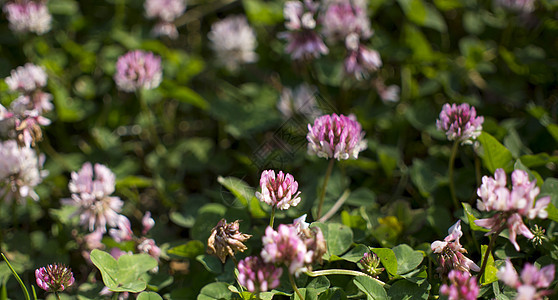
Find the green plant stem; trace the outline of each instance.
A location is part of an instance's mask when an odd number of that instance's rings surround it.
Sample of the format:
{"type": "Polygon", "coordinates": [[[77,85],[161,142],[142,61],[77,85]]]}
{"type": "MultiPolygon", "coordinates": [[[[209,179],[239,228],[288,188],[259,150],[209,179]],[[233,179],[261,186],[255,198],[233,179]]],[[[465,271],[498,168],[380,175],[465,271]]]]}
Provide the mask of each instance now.
{"type": "Polygon", "coordinates": [[[492,235],[490,237],[490,241],[486,250],[483,256],[482,265],[479,272],[479,282],[483,275],[486,268],[487,262],[492,249],[494,245],[495,241],[504,228],[502,225],[501,228],[496,232],[492,235]]]}
{"type": "Polygon", "coordinates": [[[459,209],[459,203],[456,197],[455,191],[454,180],[454,164],[457,153],[459,142],[455,141],[452,147],[448,170],[449,182],[450,191],[452,200],[454,204],[455,209],[459,209]]]}
{"type": "Polygon", "coordinates": [[[289,280],[293,289],[301,300],[303,300],[304,299],[297,286],[291,273],[289,272],[288,274],[289,280]]]}
{"type": "Polygon", "coordinates": [[[330,159],[326,173],[320,196],[319,201],[316,219],[320,219],[322,211],[324,201],[328,182],[332,171],[335,160],[334,159],[330,159]]]}
{"type": "Polygon", "coordinates": [[[60,296],[58,292],[56,292],[54,293],[57,299],[57,300],[61,300],[60,296]]]}
{"type": "MultiPolygon", "coordinates": [[[[241,294],[243,292],[244,292],[243,286],[242,285],[239,280],[236,272],[233,272],[236,280],[239,286],[241,294]]],[[[238,263],[237,259],[233,256],[231,256],[232,259],[235,265],[236,270],[238,270],[238,263]]]]}
{"type": "Polygon", "coordinates": [[[151,143],[155,146],[155,150],[159,153],[162,149],[161,147],[161,143],[158,136],[155,124],[156,120],[153,113],[149,108],[143,95],[143,91],[139,91],[135,94],[137,98],[140,103],[141,111],[147,116],[149,124],[148,126],[149,134],[149,139],[151,143]]]}
{"type": "Polygon", "coordinates": [[[340,275],[359,276],[363,276],[368,277],[374,280],[381,285],[383,286],[387,285],[384,282],[365,273],[359,271],[342,269],[325,269],[327,270],[311,271],[307,271],[306,274],[311,277],[325,276],[328,275],[340,275]]]}
{"type": "Polygon", "coordinates": [[[30,296],[23,282],[11,265],[8,260],[3,253],[0,253],[0,254],[5,261],[8,266],[16,279],[21,287],[22,290],[24,294],[26,300],[30,300],[30,296]]]}
{"type": "Polygon", "coordinates": [[[275,214],[276,210],[276,206],[273,206],[272,209],[271,213],[269,226],[273,229],[275,214]]]}

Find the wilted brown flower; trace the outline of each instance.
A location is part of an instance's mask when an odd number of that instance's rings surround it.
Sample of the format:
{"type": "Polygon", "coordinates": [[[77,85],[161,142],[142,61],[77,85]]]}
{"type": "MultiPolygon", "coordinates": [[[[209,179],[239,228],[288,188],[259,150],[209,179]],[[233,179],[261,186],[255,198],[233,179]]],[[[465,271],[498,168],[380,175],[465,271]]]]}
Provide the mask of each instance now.
{"type": "Polygon", "coordinates": [[[208,243],[207,253],[216,256],[224,263],[226,259],[227,255],[234,256],[235,252],[239,251],[242,252],[248,248],[242,243],[249,239],[253,235],[245,234],[239,232],[239,219],[233,222],[228,224],[225,219],[221,219],[218,223],[212,230],[211,235],[208,239],[208,243]]]}

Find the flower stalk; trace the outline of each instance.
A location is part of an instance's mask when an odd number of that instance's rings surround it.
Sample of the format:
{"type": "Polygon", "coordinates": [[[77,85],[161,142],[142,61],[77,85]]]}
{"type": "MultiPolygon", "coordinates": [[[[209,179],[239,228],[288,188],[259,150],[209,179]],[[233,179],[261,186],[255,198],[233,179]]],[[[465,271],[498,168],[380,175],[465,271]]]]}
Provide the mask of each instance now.
{"type": "Polygon", "coordinates": [[[317,213],[317,218],[315,219],[319,219],[321,216],[326,192],[327,186],[333,167],[335,160],[331,159],[329,161],[328,168],[327,168],[323,184],[320,195],[317,213]]]}
{"type": "Polygon", "coordinates": [[[289,272],[288,274],[289,280],[293,289],[296,293],[298,295],[299,299],[303,300],[304,298],[300,292],[294,280],[293,275],[289,272]]]}
{"type": "Polygon", "coordinates": [[[458,141],[454,141],[451,151],[451,155],[450,157],[448,171],[449,181],[449,185],[451,196],[455,209],[459,209],[459,203],[457,199],[455,191],[454,178],[454,167],[455,159],[456,157],[459,144],[458,141]]]}

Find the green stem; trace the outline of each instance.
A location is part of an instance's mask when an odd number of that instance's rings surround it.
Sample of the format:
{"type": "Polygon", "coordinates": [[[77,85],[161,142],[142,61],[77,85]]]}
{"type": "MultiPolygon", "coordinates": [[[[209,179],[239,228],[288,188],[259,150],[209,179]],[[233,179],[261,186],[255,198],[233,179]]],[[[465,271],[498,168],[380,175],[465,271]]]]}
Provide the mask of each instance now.
{"type": "Polygon", "coordinates": [[[56,292],[54,293],[57,299],[57,300],[61,300],[60,296],[58,292],[56,292]]]}
{"type": "Polygon", "coordinates": [[[330,159],[326,173],[320,196],[317,214],[317,218],[315,219],[320,219],[322,211],[324,201],[326,192],[327,185],[332,171],[335,160],[334,159],[330,159]]]}
{"type": "Polygon", "coordinates": [[[475,161],[475,168],[476,182],[477,186],[480,186],[481,184],[481,166],[479,157],[475,153],[474,163],[475,161]]]}
{"type": "Polygon", "coordinates": [[[305,300],[304,299],[297,286],[291,273],[289,272],[288,274],[289,280],[293,289],[301,300],[305,300]]]}
{"type": "Polygon", "coordinates": [[[236,270],[238,269],[238,263],[237,259],[233,256],[231,256],[232,259],[235,265],[236,271],[235,269],[235,272],[233,272],[236,280],[239,286],[240,290],[241,293],[245,292],[244,291],[243,287],[238,278],[236,270]]]}
{"type": "Polygon", "coordinates": [[[452,147],[451,154],[449,162],[449,167],[448,171],[449,179],[449,184],[452,201],[453,201],[455,209],[459,209],[459,203],[456,197],[455,191],[454,180],[454,162],[456,157],[459,144],[459,142],[455,141],[452,147]]]}
{"type": "Polygon", "coordinates": [[[486,268],[487,262],[492,249],[494,245],[495,241],[504,228],[504,226],[500,226],[501,228],[496,232],[492,235],[490,237],[490,241],[488,246],[483,256],[482,265],[479,272],[479,281],[480,281],[486,268]]]}
{"type": "Polygon", "coordinates": [[[272,211],[271,213],[269,226],[273,229],[274,219],[275,218],[276,206],[274,206],[272,207],[272,211]]]}
{"type": "Polygon", "coordinates": [[[354,270],[338,269],[325,269],[327,270],[311,271],[307,271],[306,274],[311,277],[314,277],[330,275],[340,275],[359,276],[363,276],[368,277],[374,280],[381,285],[383,286],[387,285],[384,282],[365,273],[358,271],[354,270]]]}
{"type": "Polygon", "coordinates": [[[8,266],[16,279],[18,282],[24,294],[26,300],[30,300],[30,296],[23,282],[11,265],[8,260],[3,253],[0,253],[0,254],[5,261],[8,266]]]}
{"type": "Polygon", "coordinates": [[[136,93],[136,95],[140,103],[141,109],[143,113],[147,116],[149,124],[148,126],[149,134],[149,138],[150,142],[157,148],[155,148],[158,153],[162,150],[161,145],[161,143],[158,136],[155,124],[156,119],[155,118],[153,113],[149,108],[143,96],[143,91],[141,90],[136,93]]]}

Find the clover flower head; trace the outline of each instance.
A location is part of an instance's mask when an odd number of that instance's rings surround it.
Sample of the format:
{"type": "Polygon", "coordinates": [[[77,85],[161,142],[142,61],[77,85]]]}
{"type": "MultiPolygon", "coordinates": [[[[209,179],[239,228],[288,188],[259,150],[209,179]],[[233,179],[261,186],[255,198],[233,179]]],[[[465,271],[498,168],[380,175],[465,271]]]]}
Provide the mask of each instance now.
{"type": "Polygon", "coordinates": [[[62,199],[61,202],[66,205],[76,206],[78,208],[75,214],[79,214],[80,218],[80,224],[88,227],[89,231],[92,232],[98,229],[104,233],[107,231],[106,226],[117,227],[122,220],[122,216],[118,213],[122,210],[123,201],[118,197],[109,196],[115,191],[115,175],[105,165],[97,164],[93,167],[90,162],[86,162],[78,172],[72,172],[70,181],[68,186],[71,193],[71,198],[62,199]]]}
{"type": "Polygon", "coordinates": [[[358,80],[361,80],[368,77],[369,73],[374,72],[379,69],[382,65],[381,57],[377,51],[368,48],[362,45],[357,34],[351,32],[346,39],[346,46],[348,51],[348,55],[345,60],[344,65],[345,73],[350,74],[358,80]]]}
{"type": "Polygon", "coordinates": [[[47,32],[51,29],[51,23],[52,17],[48,10],[48,9],[44,1],[19,0],[21,1],[11,1],[4,3],[3,10],[7,17],[10,29],[17,33],[32,32],[41,35],[47,32]]]}
{"type": "Polygon", "coordinates": [[[153,89],[159,86],[159,85],[162,80],[161,58],[153,53],[139,50],[135,50],[126,53],[118,58],[116,65],[116,71],[114,78],[116,84],[119,90],[127,92],[133,92],[142,89],[153,89]]]}
{"type": "Polygon", "coordinates": [[[313,126],[309,124],[308,127],[309,131],[307,135],[308,145],[308,154],[317,154],[317,156],[329,159],[334,158],[338,160],[357,159],[360,152],[367,148],[366,140],[364,138],[365,133],[353,114],[348,116],[333,114],[331,115],[326,115],[316,118],[313,126]]]}
{"type": "Polygon", "coordinates": [[[520,277],[514,268],[509,258],[508,258],[504,267],[499,270],[497,274],[498,278],[507,285],[517,290],[517,295],[516,299],[523,299],[540,300],[553,293],[552,289],[548,289],[554,279],[555,273],[555,266],[552,264],[544,267],[540,269],[529,263],[525,264],[520,277]]]}
{"type": "Polygon", "coordinates": [[[19,199],[23,199],[29,197],[37,201],[39,198],[34,189],[48,173],[40,170],[44,161],[44,155],[37,158],[36,153],[33,149],[19,146],[15,140],[8,140],[0,143],[0,181],[4,186],[2,190],[6,201],[10,201],[14,198],[19,199]]]}
{"type": "Polygon", "coordinates": [[[264,170],[261,175],[260,181],[261,193],[256,191],[256,197],[261,201],[273,207],[276,207],[282,210],[287,209],[292,206],[296,206],[301,202],[300,191],[298,191],[298,183],[291,174],[281,172],[280,170],[276,177],[275,171],[271,170],[264,170]]]}
{"type": "Polygon", "coordinates": [[[373,252],[366,252],[363,256],[359,261],[359,265],[362,271],[370,275],[371,276],[376,277],[380,275],[385,269],[381,267],[379,267],[380,261],[380,260],[377,255],[373,252]]]}
{"type": "Polygon", "coordinates": [[[276,232],[272,227],[268,226],[265,231],[265,234],[262,238],[263,248],[261,254],[262,259],[267,263],[282,264],[286,265],[290,273],[298,276],[299,274],[308,270],[308,265],[312,263],[313,253],[312,251],[308,251],[306,244],[301,238],[295,227],[290,225],[280,224],[276,232]]]}
{"type": "Polygon", "coordinates": [[[152,229],[155,224],[155,222],[153,218],[151,216],[151,212],[149,211],[147,211],[142,219],[142,227],[143,225],[142,234],[144,235],[152,229]]]}
{"type": "Polygon", "coordinates": [[[42,87],[46,86],[48,76],[45,71],[44,67],[35,65],[31,63],[27,63],[23,66],[19,66],[14,70],[12,70],[10,76],[5,79],[5,81],[8,86],[10,90],[14,91],[27,92],[31,92],[42,87]]]}
{"type": "Polygon", "coordinates": [[[322,33],[330,41],[342,41],[350,34],[357,34],[360,38],[367,39],[371,37],[373,33],[370,27],[370,22],[366,12],[366,6],[358,5],[352,1],[341,1],[331,3],[327,8],[322,18],[322,33]]]}
{"type": "Polygon", "coordinates": [[[535,236],[524,223],[522,217],[533,219],[537,217],[542,219],[547,218],[548,214],[546,208],[550,202],[550,197],[547,196],[536,199],[541,190],[536,186],[536,181],[530,181],[527,173],[522,170],[514,170],[511,176],[511,180],[512,186],[511,191],[507,186],[506,172],[502,169],[497,169],[493,177],[483,176],[481,185],[477,190],[477,194],[480,198],[477,202],[477,208],[482,211],[496,211],[497,213],[490,218],[475,220],[475,224],[491,230],[488,234],[499,232],[505,225],[509,230],[509,240],[519,252],[520,248],[516,241],[517,232],[521,234],[527,238],[531,239],[535,236]]]}
{"type": "Polygon", "coordinates": [[[232,71],[237,70],[241,64],[256,62],[259,56],[254,52],[257,45],[256,36],[254,30],[249,24],[245,16],[239,15],[233,15],[212,24],[208,37],[211,42],[210,46],[215,53],[219,63],[232,71]]]}
{"type": "Polygon", "coordinates": [[[158,260],[161,254],[161,249],[158,247],[153,239],[150,239],[144,238],[139,244],[137,247],[140,252],[148,254],[152,257],[158,260]]]}
{"type": "Polygon", "coordinates": [[[240,284],[244,286],[252,293],[266,292],[279,286],[283,269],[277,267],[273,264],[264,262],[259,256],[250,256],[238,262],[238,273],[239,271],[238,279],[240,284]]]}
{"type": "Polygon", "coordinates": [[[284,8],[285,26],[289,31],[280,33],[280,37],[287,40],[286,52],[290,54],[293,60],[299,60],[303,59],[308,60],[327,54],[329,50],[316,30],[317,23],[315,17],[317,10],[317,5],[313,1],[307,0],[303,2],[299,1],[286,1],[284,8]]]}
{"type": "Polygon", "coordinates": [[[46,291],[54,292],[58,292],[63,291],[74,283],[75,279],[71,270],[71,269],[61,264],[51,264],[49,265],[35,270],[36,282],[39,287],[46,291]]]}
{"type": "Polygon", "coordinates": [[[476,300],[479,293],[479,287],[475,276],[471,276],[468,272],[464,272],[457,270],[453,270],[449,272],[448,278],[450,282],[450,285],[444,283],[440,288],[440,294],[448,296],[449,300],[476,300]]]}
{"type": "Polygon", "coordinates": [[[460,105],[445,103],[437,121],[437,128],[445,132],[449,141],[458,141],[462,144],[470,144],[481,134],[484,117],[477,117],[475,108],[466,103],[460,104],[460,105]]]}
{"type": "Polygon", "coordinates": [[[293,115],[298,114],[314,118],[322,114],[318,106],[315,94],[317,93],[317,88],[304,83],[293,89],[285,87],[283,89],[277,106],[281,113],[287,118],[293,117],[293,115]]]}
{"type": "Polygon", "coordinates": [[[237,251],[244,252],[247,248],[243,243],[253,236],[239,232],[239,219],[229,224],[225,219],[221,219],[218,223],[212,230],[207,242],[208,246],[207,250],[208,254],[215,255],[224,263],[228,255],[234,256],[237,251]]]}
{"type": "Polygon", "coordinates": [[[434,253],[439,255],[438,257],[439,267],[436,269],[441,276],[447,276],[451,270],[458,270],[466,273],[470,275],[470,269],[477,272],[481,270],[475,263],[464,255],[468,252],[460,243],[459,239],[462,235],[460,220],[458,220],[448,231],[448,236],[442,241],[436,241],[431,244],[431,248],[434,253]]]}
{"type": "Polygon", "coordinates": [[[152,31],[155,36],[167,36],[175,40],[178,36],[178,31],[173,22],[184,13],[186,6],[184,0],[145,0],[144,7],[147,18],[154,19],[158,19],[157,23],[154,27],[152,31]]]}
{"type": "Polygon", "coordinates": [[[123,241],[127,241],[132,240],[133,234],[131,227],[131,224],[128,218],[123,215],[118,215],[118,219],[117,224],[118,229],[113,228],[109,230],[109,235],[118,243],[122,242],[123,241]]]}

